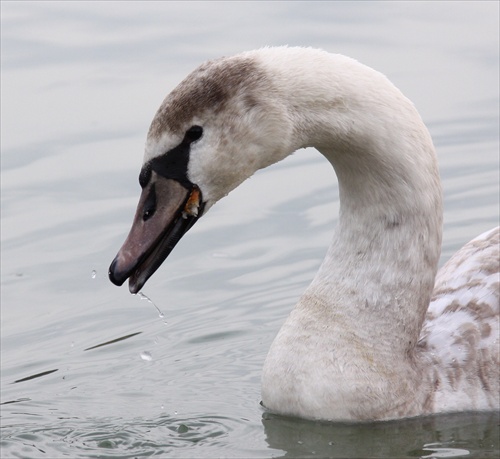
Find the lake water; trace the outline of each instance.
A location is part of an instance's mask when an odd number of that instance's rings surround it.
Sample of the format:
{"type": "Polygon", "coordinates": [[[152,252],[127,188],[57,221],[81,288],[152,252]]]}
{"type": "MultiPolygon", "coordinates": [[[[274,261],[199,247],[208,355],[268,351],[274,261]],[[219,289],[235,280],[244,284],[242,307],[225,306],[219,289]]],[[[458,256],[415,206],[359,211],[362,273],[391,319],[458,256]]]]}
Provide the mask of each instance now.
{"type": "Polygon", "coordinates": [[[322,156],[309,148],[258,174],[217,205],[188,234],[142,291],[150,299],[129,295],[127,287],[117,288],[107,280],[107,269],[128,232],[139,194],[138,178],[147,126],[163,98],[190,70],[207,59],[268,45],[305,45],[349,55],[387,74],[415,103],[432,133],[438,152],[445,194],[445,229],[442,261],[473,237],[499,223],[499,2],[436,2],[1,2],[1,264],[1,458],[181,457],[499,457],[499,414],[463,414],[367,425],[314,423],[267,414],[260,406],[260,374],[265,355],[277,331],[320,265],[337,219],[338,195],[334,173],[322,156]]]}

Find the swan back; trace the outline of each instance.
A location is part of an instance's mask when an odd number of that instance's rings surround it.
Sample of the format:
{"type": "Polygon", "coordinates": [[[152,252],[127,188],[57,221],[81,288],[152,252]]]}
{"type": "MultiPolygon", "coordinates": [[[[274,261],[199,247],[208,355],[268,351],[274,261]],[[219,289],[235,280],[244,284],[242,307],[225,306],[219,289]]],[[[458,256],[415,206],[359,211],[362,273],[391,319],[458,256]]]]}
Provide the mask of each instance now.
{"type": "Polygon", "coordinates": [[[449,260],[438,273],[432,299],[428,310],[419,345],[420,351],[432,360],[428,367],[432,369],[436,387],[435,398],[436,411],[453,411],[460,407],[464,409],[498,409],[500,385],[498,370],[500,363],[500,333],[499,326],[500,304],[500,228],[497,227],[480,235],[468,243],[449,260]]]}

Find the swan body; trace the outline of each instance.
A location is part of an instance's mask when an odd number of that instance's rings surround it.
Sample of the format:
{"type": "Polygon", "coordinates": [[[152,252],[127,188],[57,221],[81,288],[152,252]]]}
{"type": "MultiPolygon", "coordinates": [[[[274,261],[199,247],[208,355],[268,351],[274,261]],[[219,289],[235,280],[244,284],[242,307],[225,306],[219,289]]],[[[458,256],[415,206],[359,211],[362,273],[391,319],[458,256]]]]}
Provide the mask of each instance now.
{"type": "Polygon", "coordinates": [[[431,137],[412,103],[383,75],[349,58],[312,49],[280,47],[257,50],[203,64],[166,97],[155,116],[149,130],[140,180],[143,190],[131,232],[110,268],[110,279],[119,286],[129,277],[129,288],[135,294],[169,254],[179,239],[210,207],[258,170],[285,158],[299,148],[314,146],[330,161],[338,178],[340,201],[339,222],[322,266],[276,336],[265,362],[262,377],[262,401],[267,408],[278,413],[312,419],[336,421],[383,420],[445,412],[499,409],[499,228],[482,235],[465,246],[436,275],[442,236],[442,196],[436,156],[431,137]]]}

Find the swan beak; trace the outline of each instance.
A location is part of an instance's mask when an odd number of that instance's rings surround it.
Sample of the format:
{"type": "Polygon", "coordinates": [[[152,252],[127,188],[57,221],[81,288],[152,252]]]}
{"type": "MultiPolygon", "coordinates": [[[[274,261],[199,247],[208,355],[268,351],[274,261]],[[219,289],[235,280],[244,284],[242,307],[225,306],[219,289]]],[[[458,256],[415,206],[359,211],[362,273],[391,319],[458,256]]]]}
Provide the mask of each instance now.
{"type": "Polygon", "coordinates": [[[153,173],[151,180],[143,189],[130,233],[109,268],[109,278],[115,285],[120,286],[129,278],[129,291],[134,294],[138,293],[147,281],[160,266],[180,239],[198,219],[202,212],[203,208],[201,192],[197,186],[189,184],[189,188],[175,180],[165,178],[153,173]]]}

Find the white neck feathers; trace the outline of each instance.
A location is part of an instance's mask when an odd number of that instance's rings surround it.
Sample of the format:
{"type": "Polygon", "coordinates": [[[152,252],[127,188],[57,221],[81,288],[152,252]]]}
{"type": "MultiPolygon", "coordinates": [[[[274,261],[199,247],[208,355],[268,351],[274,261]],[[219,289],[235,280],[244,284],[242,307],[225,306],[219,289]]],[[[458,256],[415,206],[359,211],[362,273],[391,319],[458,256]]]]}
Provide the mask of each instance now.
{"type": "Polygon", "coordinates": [[[373,309],[378,309],[387,332],[395,339],[411,336],[411,343],[404,346],[403,351],[415,345],[434,284],[441,244],[442,207],[440,182],[435,152],[430,135],[413,105],[385,76],[349,58],[313,50],[291,48],[287,54],[275,49],[262,50],[256,56],[273,77],[273,82],[286,106],[294,131],[291,150],[307,146],[316,147],[332,164],[337,174],[340,191],[340,213],[339,224],[326,258],[311,288],[318,292],[328,289],[324,296],[334,309],[351,316],[360,323],[366,310],[367,327],[373,318],[373,309]],[[396,328],[404,328],[407,332],[399,334],[396,328]]]}
{"type": "MultiPolygon", "coordinates": [[[[414,363],[418,358],[416,346],[433,288],[441,246],[442,206],[441,189],[435,151],[429,134],[412,103],[383,75],[346,57],[312,50],[290,49],[289,54],[270,49],[255,55],[272,76],[274,85],[294,127],[290,150],[313,145],[332,163],[338,179],[340,198],[339,223],[321,268],[290,316],[272,346],[263,373],[263,402],[280,399],[271,381],[281,372],[303,372],[318,372],[325,363],[309,359],[310,368],[297,368],[288,356],[314,352],[315,345],[324,357],[325,346],[331,350],[331,361],[322,379],[331,385],[330,389],[316,388],[317,400],[331,401],[329,410],[323,414],[305,394],[296,397],[294,411],[304,416],[332,418],[332,404],[336,406],[338,419],[356,418],[352,406],[367,404],[359,409],[369,419],[395,416],[382,411],[398,405],[421,381],[414,363]],[[379,407],[369,391],[392,393],[386,382],[403,377],[406,383],[393,393],[394,399],[379,407]],[[363,380],[372,380],[371,385],[363,385],[363,380]]],[[[284,382],[277,390],[297,391],[284,382]]],[[[415,407],[424,402],[416,400],[415,407]]]]}

